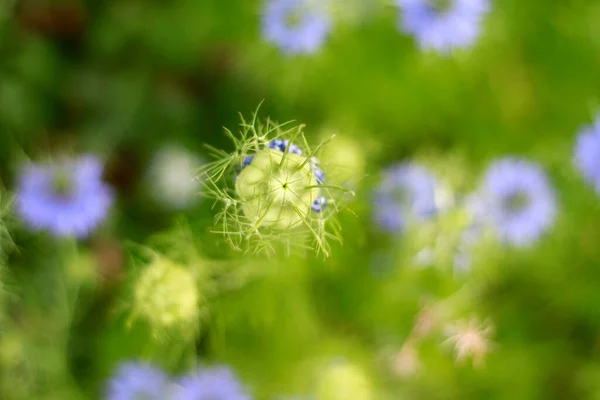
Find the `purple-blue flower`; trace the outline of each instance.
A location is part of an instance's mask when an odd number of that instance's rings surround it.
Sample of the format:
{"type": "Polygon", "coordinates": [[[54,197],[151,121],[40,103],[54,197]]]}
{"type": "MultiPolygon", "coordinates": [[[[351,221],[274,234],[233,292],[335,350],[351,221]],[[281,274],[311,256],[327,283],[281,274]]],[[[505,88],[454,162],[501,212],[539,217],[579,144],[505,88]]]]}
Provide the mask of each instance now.
{"type": "Polygon", "coordinates": [[[517,246],[527,246],[534,242],[552,226],[557,214],[557,205],[554,191],[544,171],[539,165],[522,159],[507,157],[494,162],[488,169],[479,192],[479,204],[477,213],[490,222],[495,229],[501,241],[517,246]]]}
{"type": "Polygon", "coordinates": [[[194,373],[183,378],[179,382],[179,387],[174,400],[250,400],[251,398],[246,392],[244,388],[230,369],[223,366],[209,368],[199,369],[194,373]]]}
{"type": "Polygon", "coordinates": [[[331,20],[322,2],[311,0],[267,0],[262,22],[263,35],[266,40],[275,44],[287,53],[315,53],[322,45],[328,36],[332,26],[331,20]]]}
{"type": "Polygon", "coordinates": [[[110,188],[102,181],[103,165],[95,156],[86,155],[79,158],[53,164],[39,165],[31,164],[25,167],[20,176],[18,186],[16,206],[18,213],[28,226],[34,229],[48,231],[55,236],[65,237],[72,236],[83,238],[92,232],[106,217],[113,202],[113,194],[110,188]]]}
{"type": "Polygon", "coordinates": [[[489,0],[395,0],[401,10],[400,29],[405,32],[414,36],[422,49],[433,50],[440,53],[447,53],[454,49],[471,47],[480,35],[482,21],[489,8],[489,0]]]}
{"type": "Polygon", "coordinates": [[[289,153],[292,154],[302,155],[302,150],[296,145],[288,140],[275,139],[269,142],[268,147],[271,149],[277,150],[281,152],[285,152],[287,147],[289,153]]]}
{"type": "Polygon", "coordinates": [[[401,232],[409,222],[414,220],[418,221],[430,218],[437,212],[436,197],[437,180],[431,172],[422,166],[409,163],[403,163],[388,169],[385,173],[382,181],[375,191],[374,196],[374,218],[377,225],[383,229],[393,232],[401,232]]]}
{"type": "Polygon", "coordinates": [[[600,114],[591,126],[587,126],[581,130],[577,138],[574,152],[575,164],[581,172],[586,182],[593,186],[597,193],[600,195],[600,114]]]}
{"type": "Polygon", "coordinates": [[[161,371],[147,364],[141,363],[128,362],[121,365],[114,376],[109,380],[106,396],[106,400],[136,400],[140,399],[153,400],[163,400],[167,398],[167,394],[169,387],[168,377],[161,371]]]}

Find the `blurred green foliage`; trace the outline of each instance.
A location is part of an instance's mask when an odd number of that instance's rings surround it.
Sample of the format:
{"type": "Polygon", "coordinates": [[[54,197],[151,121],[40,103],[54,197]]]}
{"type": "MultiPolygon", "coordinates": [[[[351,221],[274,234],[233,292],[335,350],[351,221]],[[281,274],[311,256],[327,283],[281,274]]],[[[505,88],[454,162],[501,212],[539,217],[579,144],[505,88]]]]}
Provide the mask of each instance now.
{"type": "MultiPolygon", "coordinates": [[[[6,241],[0,316],[0,399],[100,399],[103,388],[118,362],[139,357],[151,360],[173,374],[185,373],[200,362],[230,363],[258,400],[288,394],[330,393],[329,384],[350,385],[344,379],[366,381],[368,389],[353,390],[347,399],[600,399],[600,245],[600,206],[591,188],[585,186],[571,164],[574,133],[596,113],[600,83],[600,3],[593,0],[495,0],[482,37],[473,50],[446,57],[423,53],[397,29],[397,8],[376,2],[369,13],[339,13],[334,32],[318,55],[287,57],[260,38],[260,0],[4,0],[0,5],[0,178],[7,194],[14,191],[16,174],[27,159],[41,160],[83,152],[100,153],[107,161],[106,178],[117,190],[118,200],[109,222],[92,238],[79,244],[28,232],[14,216],[5,218],[15,248],[6,241]],[[367,177],[360,182],[352,214],[341,215],[345,244],[335,246],[330,260],[307,257],[259,259],[234,254],[218,235],[211,234],[212,206],[208,200],[180,215],[151,204],[142,182],[153,153],[175,141],[204,156],[203,143],[231,151],[221,127],[236,128],[239,112],[249,115],[263,99],[260,117],[306,123],[308,139],[316,142],[328,128],[361,145],[367,177]],[[409,379],[396,377],[389,367],[388,349],[396,353],[411,331],[425,296],[447,297],[463,285],[446,267],[415,270],[406,258],[415,242],[387,237],[371,226],[370,188],[385,165],[407,159],[426,160],[459,190],[469,191],[491,159],[508,154],[522,155],[540,162],[548,170],[559,195],[561,214],[551,234],[529,252],[487,248],[478,260],[473,278],[479,288],[458,313],[468,317],[473,310],[495,322],[495,347],[482,370],[456,365],[451,352],[440,348],[438,339],[426,341],[420,351],[425,370],[409,379]],[[147,245],[191,267],[211,264],[210,283],[199,290],[206,303],[193,338],[170,335],[156,336],[151,325],[128,324],[127,303],[135,274],[137,244],[147,245]],[[341,356],[351,364],[346,372],[326,372],[341,356]],[[180,257],[191,249],[197,254],[194,262],[180,257]],[[345,383],[320,382],[331,375],[345,383]]],[[[349,0],[347,8],[363,5],[349,0]]]]}

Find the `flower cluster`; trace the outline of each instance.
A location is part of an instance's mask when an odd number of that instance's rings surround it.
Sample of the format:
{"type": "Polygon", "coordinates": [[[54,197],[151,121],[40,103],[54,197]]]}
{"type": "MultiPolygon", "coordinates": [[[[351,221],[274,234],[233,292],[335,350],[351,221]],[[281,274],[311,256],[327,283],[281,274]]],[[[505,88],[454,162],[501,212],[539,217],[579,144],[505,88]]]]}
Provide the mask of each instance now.
{"type": "Polygon", "coordinates": [[[420,229],[416,237],[417,245],[422,247],[414,259],[421,265],[433,265],[442,252],[451,253],[455,269],[464,270],[470,266],[470,251],[487,232],[493,232],[501,243],[518,247],[531,246],[552,227],[557,214],[557,204],[553,188],[542,168],[536,164],[516,157],[506,157],[492,162],[478,188],[459,202],[454,201],[455,195],[446,196],[443,184],[430,172],[422,166],[406,163],[392,168],[385,173],[381,183],[374,191],[374,223],[384,230],[393,233],[403,233],[408,228],[416,227],[420,229]]]}
{"type": "MultiPolygon", "coordinates": [[[[490,7],[489,0],[394,0],[396,5],[401,11],[399,22],[400,30],[415,37],[419,47],[425,50],[431,50],[444,54],[456,49],[470,48],[480,36],[483,20],[490,7]]],[[[334,10],[343,13],[335,7],[336,0],[266,0],[262,22],[263,37],[267,41],[275,44],[288,54],[313,53],[318,51],[329,35],[333,25],[332,14],[334,10]]],[[[348,4],[344,2],[342,8],[354,7],[364,14],[366,7],[359,4],[348,4]]]]}
{"type": "Polygon", "coordinates": [[[121,365],[109,382],[106,393],[106,400],[134,400],[138,399],[159,400],[169,399],[178,400],[210,399],[219,400],[247,400],[252,399],[230,368],[223,366],[208,368],[201,368],[196,371],[177,380],[172,380],[161,370],[148,364],[139,362],[129,362],[121,365]]]}

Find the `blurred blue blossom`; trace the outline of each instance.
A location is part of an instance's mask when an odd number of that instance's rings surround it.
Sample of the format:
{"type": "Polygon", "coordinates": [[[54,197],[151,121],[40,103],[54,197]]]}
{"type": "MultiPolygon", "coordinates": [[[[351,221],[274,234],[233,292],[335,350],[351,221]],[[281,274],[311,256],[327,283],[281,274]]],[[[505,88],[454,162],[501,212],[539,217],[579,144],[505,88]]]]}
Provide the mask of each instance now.
{"type": "Polygon", "coordinates": [[[85,237],[95,229],[106,217],[113,202],[113,194],[110,188],[102,181],[103,165],[95,156],[86,155],[79,158],[55,164],[39,165],[29,165],[25,167],[19,179],[16,207],[19,215],[31,228],[48,231],[55,236],[68,236],[85,237]]]}
{"type": "Polygon", "coordinates": [[[376,188],[374,198],[374,214],[375,222],[383,229],[393,232],[402,231],[410,220],[423,220],[431,217],[437,212],[436,199],[436,189],[438,182],[431,172],[424,167],[408,163],[403,163],[387,170],[380,185],[376,188]]]}
{"type": "Polygon", "coordinates": [[[546,175],[540,166],[525,160],[507,157],[494,162],[489,168],[485,176],[484,181],[479,193],[479,204],[474,203],[479,210],[475,212],[484,218],[493,225],[501,241],[517,246],[527,246],[534,242],[553,225],[557,212],[557,206],[554,191],[546,175]]]}
{"type": "Polygon", "coordinates": [[[231,370],[223,366],[198,370],[193,374],[189,375],[181,379],[179,383],[179,389],[175,398],[177,400],[195,400],[200,399],[223,400],[248,400],[251,398],[246,392],[231,370]]]}
{"type": "Polygon", "coordinates": [[[462,248],[459,248],[455,256],[454,261],[454,271],[457,275],[461,275],[467,273],[471,269],[472,263],[472,259],[471,255],[469,251],[462,248]]]}
{"type": "Polygon", "coordinates": [[[156,400],[163,400],[167,398],[168,382],[167,376],[161,371],[149,365],[142,363],[129,362],[122,365],[109,382],[106,400],[135,400],[139,399],[156,400]]]}
{"type": "Polygon", "coordinates": [[[283,152],[289,147],[289,153],[293,154],[302,155],[302,150],[296,145],[288,140],[282,140],[276,139],[269,142],[268,146],[270,149],[274,149],[283,152]]]}
{"type": "Polygon", "coordinates": [[[332,27],[332,23],[323,2],[308,0],[267,0],[262,22],[264,38],[280,47],[284,51],[288,53],[315,53],[322,46],[332,27]]]}
{"type": "Polygon", "coordinates": [[[318,213],[323,212],[325,208],[327,203],[327,199],[323,196],[319,196],[313,203],[311,207],[313,211],[318,213]]]}
{"type": "Polygon", "coordinates": [[[480,35],[482,20],[489,7],[489,0],[395,0],[397,5],[401,8],[400,29],[409,34],[414,35],[421,49],[432,50],[441,53],[446,53],[458,48],[467,48],[473,45],[480,35]]]}
{"type": "Polygon", "coordinates": [[[600,196],[600,114],[593,124],[582,129],[577,138],[574,152],[575,162],[582,174],[584,178],[593,187],[600,196]]]}

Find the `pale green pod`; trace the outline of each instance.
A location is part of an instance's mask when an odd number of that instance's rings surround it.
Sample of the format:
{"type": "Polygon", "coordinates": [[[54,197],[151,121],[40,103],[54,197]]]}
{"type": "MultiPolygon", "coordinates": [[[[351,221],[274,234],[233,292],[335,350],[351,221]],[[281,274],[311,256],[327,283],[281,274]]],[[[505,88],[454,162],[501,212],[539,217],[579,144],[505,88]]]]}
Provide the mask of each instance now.
{"type": "Polygon", "coordinates": [[[295,154],[287,154],[269,149],[265,149],[256,153],[252,162],[241,171],[236,181],[235,188],[241,204],[244,216],[257,227],[268,227],[281,230],[287,229],[301,224],[310,216],[311,206],[319,194],[319,190],[316,178],[306,157],[295,154]]]}
{"type": "Polygon", "coordinates": [[[239,136],[226,129],[227,136],[233,141],[235,151],[230,153],[207,145],[215,160],[207,163],[200,168],[197,178],[203,182],[205,197],[215,199],[215,233],[221,233],[233,249],[246,252],[274,254],[285,254],[300,253],[312,248],[317,253],[329,257],[331,248],[329,243],[332,239],[341,243],[340,226],[335,216],[344,209],[349,199],[354,193],[348,182],[339,182],[334,174],[330,175],[326,164],[321,165],[317,158],[333,136],[311,148],[303,133],[304,125],[277,124],[268,119],[264,125],[255,115],[251,122],[243,119],[239,136]]]}
{"type": "Polygon", "coordinates": [[[167,259],[157,257],[141,274],[136,283],[134,293],[135,310],[138,315],[144,318],[156,327],[167,328],[177,325],[183,325],[194,323],[198,316],[198,306],[199,294],[193,274],[187,269],[167,259]]]}
{"type": "Polygon", "coordinates": [[[327,166],[328,176],[340,182],[343,182],[360,179],[364,176],[366,168],[366,161],[364,149],[358,141],[346,136],[337,135],[333,146],[328,146],[323,149],[320,156],[321,161],[327,166]]]}

